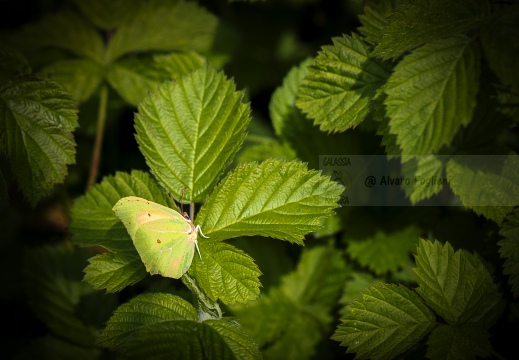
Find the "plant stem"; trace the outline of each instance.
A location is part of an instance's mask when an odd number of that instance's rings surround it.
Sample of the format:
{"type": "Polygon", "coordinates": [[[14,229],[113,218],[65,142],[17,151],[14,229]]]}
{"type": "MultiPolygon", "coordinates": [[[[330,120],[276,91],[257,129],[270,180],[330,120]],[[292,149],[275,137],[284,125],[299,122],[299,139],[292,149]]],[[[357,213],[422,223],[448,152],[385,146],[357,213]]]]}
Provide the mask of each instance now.
{"type": "Polygon", "coordinates": [[[181,278],[183,282],[190,290],[197,299],[198,301],[198,306],[197,308],[200,322],[207,319],[222,319],[222,313],[220,308],[217,302],[211,300],[207,296],[198,286],[195,279],[191,277],[186,273],[181,278]]]}
{"type": "Polygon", "coordinates": [[[194,214],[195,208],[195,204],[196,203],[192,202],[190,204],[190,213],[189,215],[191,220],[194,221],[194,214]]]}
{"type": "Polygon", "coordinates": [[[106,116],[107,109],[108,89],[106,85],[102,85],[100,92],[100,98],[98,110],[98,114],[96,134],[93,153],[91,163],[88,182],[87,183],[87,190],[93,185],[95,184],[99,170],[100,159],[102,147],[104,131],[106,116]]]}

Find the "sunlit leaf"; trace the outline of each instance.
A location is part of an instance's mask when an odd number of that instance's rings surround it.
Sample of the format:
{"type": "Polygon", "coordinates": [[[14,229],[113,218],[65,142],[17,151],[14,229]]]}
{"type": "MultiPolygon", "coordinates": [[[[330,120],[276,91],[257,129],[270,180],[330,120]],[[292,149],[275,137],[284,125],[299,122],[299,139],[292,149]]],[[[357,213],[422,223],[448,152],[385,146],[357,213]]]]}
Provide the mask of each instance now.
{"type": "Polygon", "coordinates": [[[322,131],[328,131],[332,132],[343,131],[358,125],[371,112],[371,101],[377,90],[386,80],[390,76],[391,66],[380,61],[369,57],[371,50],[369,45],[362,40],[359,36],[354,34],[353,36],[344,36],[340,38],[333,38],[333,46],[324,46],[315,59],[314,64],[308,68],[310,72],[303,80],[299,89],[297,105],[308,117],[315,120],[315,124],[319,124],[322,131]]]}
{"type": "Polygon", "coordinates": [[[387,95],[385,103],[390,121],[390,133],[397,135],[397,142],[404,155],[428,155],[438,150],[444,145],[449,144],[460,127],[469,123],[476,103],[476,94],[478,89],[479,69],[479,53],[476,46],[467,38],[463,37],[455,37],[434,42],[423,46],[404,58],[395,68],[384,89],[387,95]]]}
{"type": "Polygon", "coordinates": [[[346,313],[332,338],[348,348],[347,353],[356,353],[356,359],[390,359],[401,353],[416,343],[433,329],[435,325],[435,318],[433,313],[427,308],[418,295],[405,287],[389,284],[371,285],[362,294],[362,298],[351,303],[347,308],[346,313]]]}
{"type": "Polygon", "coordinates": [[[309,171],[304,164],[296,161],[288,162],[276,159],[270,159],[259,165],[255,163],[246,163],[239,166],[226,177],[215,189],[202,208],[196,220],[206,234],[213,240],[222,240],[242,236],[260,235],[302,244],[304,235],[317,229],[320,225],[321,218],[332,214],[343,187],[314,171],[309,171]]]}
{"type": "Polygon", "coordinates": [[[209,298],[215,301],[219,299],[230,306],[236,303],[244,303],[250,300],[256,299],[259,295],[261,283],[258,278],[261,274],[257,266],[252,258],[240,250],[231,245],[220,242],[210,241],[201,239],[199,242],[200,251],[202,255],[202,259],[195,257],[191,267],[189,273],[195,276],[197,281],[209,298]]]}
{"type": "Polygon", "coordinates": [[[250,106],[243,101],[243,92],[236,91],[234,82],[226,78],[223,74],[207,65],[186,75],[178,81],[164,84],[154,93],[144,99],[139,105],[139,112],[135,116],[138,144],[152,172],[161,184],[179,200],[185,187],[184,201],[198,202],[206,197],[229,164],[243,142],[249,118],[250,106]]]}

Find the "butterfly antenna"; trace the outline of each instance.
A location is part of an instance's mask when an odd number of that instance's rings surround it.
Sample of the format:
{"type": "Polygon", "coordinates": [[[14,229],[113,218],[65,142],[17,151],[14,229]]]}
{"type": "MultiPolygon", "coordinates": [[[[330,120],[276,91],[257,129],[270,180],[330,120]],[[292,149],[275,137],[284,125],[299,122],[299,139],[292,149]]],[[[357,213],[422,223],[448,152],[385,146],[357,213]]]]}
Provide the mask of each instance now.
{"type": "Polygon", "coordinates": [[[196,231],[200,233],[202,237],[206,238],[210,238],[206,236],[202,233],[201,227],[200,229],[200,225],[197,225],[195,229],[196,231]]]}

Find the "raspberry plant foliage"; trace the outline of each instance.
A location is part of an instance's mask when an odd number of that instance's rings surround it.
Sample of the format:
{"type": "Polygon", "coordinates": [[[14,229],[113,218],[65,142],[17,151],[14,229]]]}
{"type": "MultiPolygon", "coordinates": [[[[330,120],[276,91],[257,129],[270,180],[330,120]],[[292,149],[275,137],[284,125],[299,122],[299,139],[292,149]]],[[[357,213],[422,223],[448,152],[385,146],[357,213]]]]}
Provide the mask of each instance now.
{"type": "MultiPolygon", "coordinates": [[[[173,82],[167,82],[143,100],[135,117],[138,144],[154,176],[143,172],[121,173],[106,178],[74,203],[71,231],[75,234],[74,243],[81,246],[100,246],[109,251],[90,259],[90,264],[85,270],[85,280],[98,289],[118,291],[143,279],[147,274],[126,230],[111,210],[116,201],[125,196],[138,196],[170,207],[177,208],[167,194],[180,199],[181,189],[185,188],[184,197],[194,209],[194,202],[207,198],[194,220],[194,224],[200,225],[208,239],[199,239],[199,247],[204,259],[195,258],[187,274],[181,278],[184,283],[198,298],[198,310],[183,302],[193,316],[174,317],[178,310],[172,309],[174,319],[165,318],[161,324],[147,319],[147,312],[137,304],[133,312],[125,308],[123,317],[116,312],[100,335],[99,344],[126,354],[136,354],[134,346],[140,346],[139,356],[151,356],[158,342],[145,340],[154,337],[157,330],[176,336],[169,341],[165,338],[171,351],[184,341],[194,348],[188,351],[216,351],[212,356],[218,356],[220,350],[228,356],[240,357],[243,351],[246,358],[257,358],[259,354],[252,339],[239,330],[239,325],[224,319],[218,301],[228,305],[247,302],[258,298],[261,272],[251,257],[237,248],[221,241],[237,237],[257,235],[303,244],[303,236],[319,227],[321,218],[331,214],[343,188],[297,161],[267,160],[260,164],[254,162],[242,164],[224,176],[223,172],[243,141],[249,118],[249,105],[243,101],[243,94],[235,89],[234,83],[209,65],[205,65],[173,82]],[[199,340],[188,336],[193,325],[201,326],[199,340]],[[132,324],[142,318],[143,326],[137,329],[124,323],[132,324]],[[219,344],[212,344],[209,338],[219,338],[219,344]]],[[[149,295],[144,304],[154,301],[179,303],[180,298],[160,299],[161,294],[149,295]]]]}
{"type": "Polygon", "coordinates": [[[4,352],[23,358],[171,358],[313,359],[318,358],[508,358],[518,324],[517,207],[519,200],[517,153],[518,89],[517,72],[518,7],[515,1],[469,0],[367,0],[362,2],[256,1],[70,0],[45,10],[40,18],[27,19],[14,31],[0,31],[0,139],[0,205],[2,230],[1,275],[5,326],[10,328],[4,352]],[[179,280],[149,275],[124,227],[111,208],[123,196],[138,196],[188,213],[210,239],[199,238],[203,261],[195,256],[187,273],[179,280]],[[349,207],[340,187],[319,172],[321,155],[383,154],[399,165],[395,174],[407,177],[450,177],[450,183],[432,187],[406,186],[401,193],[415,207],[349,207]],[[450,201],[447,207],[419,206],[439,199],[450,201]],[[20,326],[20,309],[27,310],[27,326],[20,326]],[[19,189],[34,209],[17,199],[19,189]]]}

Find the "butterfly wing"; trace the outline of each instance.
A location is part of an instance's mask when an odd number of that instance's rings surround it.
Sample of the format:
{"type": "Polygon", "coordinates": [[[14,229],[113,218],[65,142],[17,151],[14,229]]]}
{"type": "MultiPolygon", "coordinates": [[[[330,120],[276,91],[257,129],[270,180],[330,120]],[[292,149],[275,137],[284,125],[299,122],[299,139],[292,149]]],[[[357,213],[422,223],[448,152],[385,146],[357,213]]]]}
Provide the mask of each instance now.
{"type": "Polygon", "coordinates": [[[138,197],[130,196],[121,199],[114,205],[113,210],[126,227],[131,238],[134,239],[135,234],[139,227],[146,223],[160,219],[172,219],[185,221],[184,217],[176,211],[167,207],[138,197]]]}
{"type": "Polygon", "coordinates": [[[193,259],[196,236],[196,232],[191,222],[189,222],[182,218],[182,220],[170,219],[160,219],[145,223],[144,225],[140,226],[135,235],[134,244],[142,260],[150,274],[159,274],[163,276],[179,279],[189,268],[193,259]]]}
{"type": "Polygon", "coordinates": [[[131,196],[120,199],[112,209],[125,226],[148,272],[174,278],[180,278],[189,268],[192,261],[197,235],[193,224],[176,211],[164,206],[138,197],[131,196]]]}

